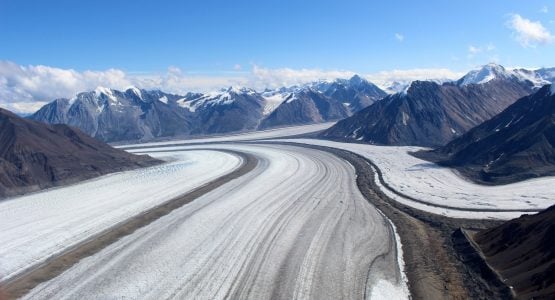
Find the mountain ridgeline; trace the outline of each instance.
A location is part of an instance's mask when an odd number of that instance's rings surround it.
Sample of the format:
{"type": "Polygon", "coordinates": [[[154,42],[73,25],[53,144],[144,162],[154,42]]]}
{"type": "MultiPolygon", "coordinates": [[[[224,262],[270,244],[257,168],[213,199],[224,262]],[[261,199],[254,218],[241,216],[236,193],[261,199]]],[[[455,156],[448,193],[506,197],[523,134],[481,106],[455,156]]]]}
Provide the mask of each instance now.
{"type": "Polygon", "coordinates": [[[210,93],[189,93],[183,96],[165,93],[160,91],[149,91],[133,88],[124,91],[120,91],[104,88],[98,88],[94,91],[81,93],[71,99],[58,99],[46,105],[29,118],[52,124],[61,123],[71,125],[100,140],[108,142],[131,140],[147,140],[159,137],[168,137],[219,134],[330,121],[342,119],[386,96],[385,92],[373,84],[355,75],[348,80],[322,81],[300,86],[265,91],[261,93],[245,88],[230,88],[210,93]]]}
{"type": "Polygon", "coordinates": [[[336,124],[321,134],[323,138],[351,141],[360,141],[374,144],[391,145],[439,146],[443,145],[499,113],[517,100],[532,93],[553,79],[554,71],[545,69],[536,71],[516,70],[508,70],[499,65],[489,64],[479,70],[471,71],[458,81],[439,84],[431,81],[414,81],[402,92],[388,96],[336,124]]]}

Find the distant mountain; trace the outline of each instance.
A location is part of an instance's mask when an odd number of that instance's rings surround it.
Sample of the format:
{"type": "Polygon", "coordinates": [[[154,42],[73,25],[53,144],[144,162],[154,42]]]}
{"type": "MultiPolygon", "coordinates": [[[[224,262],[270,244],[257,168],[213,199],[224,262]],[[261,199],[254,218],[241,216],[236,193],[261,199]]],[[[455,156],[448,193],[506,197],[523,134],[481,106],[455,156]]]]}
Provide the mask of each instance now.
{"type": "Polygon", "coordinates": [[[555,205],[544,211],[534,215],[524,215],[519,218],[511,220],[499,226],[476,233],[474,239],[484,254],[487,261],[501,276],[505,283],[513,289],[518,299],[555,299],[555,205]]]}
{"type": "Polygon", "coordinates": [[[340,79],[327,83],[316,85],[314,88],[326,96],[343,104],[349,108],[349,112],[352,113],[356,112],[387,96],[387,93],[382,90],[378,87],[357,75],[355,75],[349,79],[340,79]]]}
{"type": "Polygon", "coordinates": [[[299,124],[306,124],[323,122],[342,119],[349,116],[363,108],[388,95],[376,86],[357,75],[349,79],[337,79],[333,81],[321,81],[308,84],[300,87],[296,87],[280,89],[278,92],[267,92],[263,94],[268,103],[273,103],[272,109],[265,109],[266,114],[260,123],[259,129],[299,124]]]}
{"type": "Polygon", "coordinates": [[[100,140],[108,142],[131,140],[147,140],[158,137],[184,136],[217,134],[322,122],[341,119],[378,100],[387,95],[382,90],[357,75],[348,80],[322,81],[296,87],[281,88],[260,93],[250,89],[233,87],[210,93],[189,93],[183,96],[170,94],[159,91],[149,91],[131,88],[123,92],[99,87],[95,91],[81,93],[71,99],[58,99],[46,105],[29,118],[52,124],[69,124],[100,140]]]}
{"type": "Polygon", "coordinates": [[[555,85],[544,87],[532,95],[520,99],[499,114],[442,147],[431,152],[437,156],[434,160],[439,160],[441,164],[454,167],[475,179],[484,182],[507,183],[538,176],[555,175],[555,85]]]}
{"type": "MultiPolygon", "coordinates": [[[[185,109],[180,108],[177,104],[180,96],[163,93],[159,91],[148,91],[131,88],[123,92],[99,87],[95,91],[81,93],[71,99],[58,99],[46,105],[30,117],[35,120],[53,124],[67,124],[79,128],[84,132],[100,140],[106,141],[147,139],[157,136],[176,135],[186,133],[190,121],[185,109]]],[[[186,95],[190,97],[195,95],[186,95]]]]}
{"type": "Polygon", "coordinates": [[[387,145],[402,145],[435,146],[442,145],[461,135],[473,127],[492,117],[520,98],[528,95],[537,90],[538,83],[516,75],[500,66],[490,64],[479,70],[472,71],[456,82],[447,82],[442,84],[426,81],[415,81],[403,92],[391,95],[356,113],[352,116],[341,121],[320,135],[326,138],[349,140],[356,140],[371,143],[387,145]]]}
{"type": "Polygon", "coordinates": [[[194,93],[189,93],[184,96],[170,94],[159,91],[149,91],[132,88],[123,92],[105,88],[98,88],[94,91],[81,93],[72,99],[58,99],[46,105],[29,118],[52,124],[62,123],[71,125],[98,139],[109,142],[127,140],[147,140],[157,137],[200,134],[221,133],[255,129],[262,114],[262,108],[263,98],[254,92],[229,88],[219,92],[206,94],[194,93]]]}
{"type": "Polygon", "coordinates": [[[349,105],[340,102],[328,97],[321,93],[309,88],[307,88],[282,95],[283,102],[262,120],[260,124],[260,129],[290,125],[295,124],[309,124],[341,119],[350,115],[350,110],[349,105]]]}
{"type": "Polygon", "coordinates": [[[523,69],[519,69],[509,70],[500,65],[494,64],[489,64],[484,66],[480,69],[471,71],[463,77],[457,81],[458,84],[464,86],[472,84],[484,84],[491,81],[496,80],[527,82],[531,83],[534,87],[538,88],[551,83],[549,76],[548,71],[550,69],[541,69],[536,71],[523,69]]]}
{"type": "MultiPolygon", "coordinates": [[[[248,130],[255,130],[258,126],[259,122],[263,115],[265,100],[262,96],[253,90],[249,89],[239,89],[231,87],[220,91],[206,94],[200,94],[195,98],[178,100],[178,105],[187,110],[186,116],[189,122],[176,122],[170,121],[173,125],[177,127],[181,126],[188,135],[217,134],[231,132],[236,132],[248,130]]],[[[169,136],[167,135],[158,135],[161,136],[169,136]]]]}
{"type": "Polygon", "coordinates": [[[10,196],[76,181],[90,178],[112,172],[157,164],[159,161],[146,156],[138,156],[111,147],[85,134],[66,125],[48,125],[35,121],[24,119],[6,110],[0,108],[0,169],[0,198],[10,196]]]}

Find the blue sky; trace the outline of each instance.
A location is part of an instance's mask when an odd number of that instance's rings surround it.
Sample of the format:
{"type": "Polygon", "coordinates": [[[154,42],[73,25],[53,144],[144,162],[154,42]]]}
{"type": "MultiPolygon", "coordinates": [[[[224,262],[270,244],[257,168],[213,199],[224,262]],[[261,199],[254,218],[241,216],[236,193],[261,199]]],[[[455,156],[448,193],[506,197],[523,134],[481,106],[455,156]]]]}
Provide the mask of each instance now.
{"type": "Polygon", "coordinates": [[[555,49],[553,45],[524,48],[515,40],[506,24],[510,14],[518,14],[527,19],[541,22],[546,29],[555,32],[555,2],[551,8],[548,1],[484,0],[462,1],[195,1],[56,1],[0,0],[0,59],[12,61],[22,65],[39,64],[80,70],[118,68],[131,72],[148,72],[164,70],[170,65],[194,72],[210,72],[233,71],[237,64],[243,67],[255,64],[270,68],[289,67],[352,70],[358,72],[374,72],[379,70],[442,67],[460,70],[495,59],[506,65],[533,66],[555,65],[555,49]],[[468,58],[468,47],[485,47],[493,44],[495,50],[468,58]],[[395,38],[395,33],[405,37],[402,42],[395,38]],[[541,12],[545,6],[549,12],[541,12]]]}
{"type": "Polygon", "coordinates": [[[131,84],[146,88],[159,88],[170,91],[205,90],[224,85],[249,85],[259,88],[297,83],[317,78],[344,77],[357,72],[372,80],[415,79],[455,77],[479,65],[495,62],[511,67],[532,67],[555,66],[555,2],[545,0],[498,0],[364,1],[354,0],[332,1],[212,1],[141,1],[0,0],[0,105],[10,102],[25,103],[29,106],[9,107],[16,110],[30,110],[55,97],[68,97],[79,91],[101,85],[118,88],[131,84]]]}

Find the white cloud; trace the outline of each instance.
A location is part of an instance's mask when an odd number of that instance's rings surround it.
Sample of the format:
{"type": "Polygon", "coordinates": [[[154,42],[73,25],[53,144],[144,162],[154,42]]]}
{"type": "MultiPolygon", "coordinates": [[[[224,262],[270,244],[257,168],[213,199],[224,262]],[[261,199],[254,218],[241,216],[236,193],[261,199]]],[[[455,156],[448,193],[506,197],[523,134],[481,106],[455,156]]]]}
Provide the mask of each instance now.
{"type": "Polygon", "coordinates": [[[328,71],[317,69],[297,69],[285,68],[271,69],[260,67],[254,64],[252,71],[252,76],[249,83],[250,87],[258,89],[262,89],[266,87],[273,88],[288,86],[297,85],[323,79],[348,78],[354,75],[356,73],[349,71],[340,71],[336,70],[328,71]]]}
{"type": "Polygon", "coordinates": [[[243,67],[239,64],[235,64],[233,68],[235,71],[240,71],[242,68],[243,67]]]}
{"type": "Polygon", "coordinates": [[[403,37],[405,36],[399,33],[395,33],[395,37],[399,42],[403,42],[405,37],[403,37]]]}
{"type": "Polygon", "coordinates": [[[549,8],[547,6],[543,6],[540,10],[540,12],[548,14],[546,13],[549,13],[549,8]]]}
{"type": "Polygon", "coordinates": [[[472,45],[471,44],[468,48],[468,52],[473,55],[477,54],[483,51],[482,50],[482,49],[478,47],[476,47],[472,45]]]}
{"type": "MultiPolygon", "coordinates": [[[[159,89],[170,93],[183,94],[192,91],[202,92],[215,90],[230,86],[243,86],[260,90],[285,86],[298,85],[322,79],[349,78],[356,72],[345,70],[300,69],[284,68],[269,69],[254,64],[248,72],[226,72],[221,75],[212,76],[186,73],[177,67],[171,66],[165,72],[148,74],[132,74],[116,69],[110,69],[102,71],[78,71],[70,69],[64,69],[40,65],[34,66],[21,66],[9,61],[0,61],[0,106],[21,113],[32,113],[46,103],[58,98],[69,98],[80,92],[94,90],[98,85],[121,90],[134,86],[145,89],[159,89]]],[[[412,69],[410,70],[394,70],[360,75],[381,86],[394,81],[406,81],[432,79],[458,79],[462,74],[446,69],[412,69]]]]}
{"type": "Polygon", "coordinates": [[[513,14],[510,18],[506,25],[513,30],[513,34],[516,40],[524,47],[534,47],[539,44],[548,44],[554,41],[554,36],[538,21],[533,21],[524,18],[517,14],[513,14]]]}
{"type": "Polygon", "coordinates": [[[453,80],[461,77],[466,73],[462,72],[457,72],[444,68],[420,68],[418,69],[395,70],[376,72],[378,73],[369,74],[365,75],[365,78],[383,88],[394,82],[408,82],[416,80],[453,80]]]}

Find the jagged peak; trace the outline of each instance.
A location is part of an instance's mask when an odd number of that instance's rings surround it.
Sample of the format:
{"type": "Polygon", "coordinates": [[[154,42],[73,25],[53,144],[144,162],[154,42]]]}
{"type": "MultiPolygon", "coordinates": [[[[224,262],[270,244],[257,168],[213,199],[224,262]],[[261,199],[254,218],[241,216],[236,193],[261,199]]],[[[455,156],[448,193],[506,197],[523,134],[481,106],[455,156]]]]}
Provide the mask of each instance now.
{"type": "Polygon", "coordinates": [[[461,78],[460,84],[464,86],[464,85],[475,84],[483,84],[495,79],[506,79],[514,76],[514,72],[512,70],[508,70],[501,65],[494,63],[489,63],[477,69],[471,71],[461,78]]]}
{"type": "Polygon", "coordinates": [[[109,88],[101,86],[97,86],[97,87],[94,91],[96,95],[102,95],[100,94],[109,95],[113,95],[113,90],[109,88]]]}
{"type": "Polygon", "coordinates": [[[138,97],[142,99],[142,90],[135,86],[131,86],[127,88],[126,87],[126,92],[131,92],[133,93],[138,97]]]}
{"type": "Polygon", "coordinates": [[[358,84],[367,82],[368,81],[357,74],[354,74],[349,80],[350,83],[354,84],[358,84]]]}

